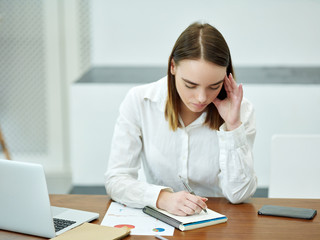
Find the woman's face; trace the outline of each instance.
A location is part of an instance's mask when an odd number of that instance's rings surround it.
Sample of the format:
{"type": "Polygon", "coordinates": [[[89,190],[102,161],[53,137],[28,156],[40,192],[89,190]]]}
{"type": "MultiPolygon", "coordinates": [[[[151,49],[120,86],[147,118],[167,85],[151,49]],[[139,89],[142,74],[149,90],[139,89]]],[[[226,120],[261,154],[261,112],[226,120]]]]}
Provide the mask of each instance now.
{"type": "Polygon", "coordinates": [[[201,59],[202,60],[181,60],[177,66],[172,60],[171,68],[171,72],[175,77],[177,91],[182,101],[181,111],[190,111],[194,113],[199,113],[203,112],[206,108],[218,95],[223,85],[224,79],[226,75],[226,67],[219,66],[215,64],[201,59]]]}

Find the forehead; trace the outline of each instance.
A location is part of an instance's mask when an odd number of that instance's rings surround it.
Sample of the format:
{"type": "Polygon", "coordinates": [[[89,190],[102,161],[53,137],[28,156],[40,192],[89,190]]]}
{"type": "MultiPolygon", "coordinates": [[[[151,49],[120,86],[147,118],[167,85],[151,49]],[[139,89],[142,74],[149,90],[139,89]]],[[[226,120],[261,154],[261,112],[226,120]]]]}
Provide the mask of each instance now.
{"type": "Polygon", "coordinates": [[[198,84],[207,84],[209,85],[217,82],[223,80],[226,74],[226,67],[220,66],[213,63],[200,59],[202,60],[184,60],[180,61],[176,68],[177,74],[180,77],[198,84]]]}

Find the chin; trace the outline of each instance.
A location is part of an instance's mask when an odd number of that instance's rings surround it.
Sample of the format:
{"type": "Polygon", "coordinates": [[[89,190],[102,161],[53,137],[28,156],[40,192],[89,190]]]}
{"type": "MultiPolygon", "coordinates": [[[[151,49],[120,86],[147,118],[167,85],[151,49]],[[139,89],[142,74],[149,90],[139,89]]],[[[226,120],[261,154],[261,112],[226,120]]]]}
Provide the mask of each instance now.
{"type": "Polygon", "coordinates": [[[206,109],[207,105],[206,106],[199,108],[192,106],[188,108],[193,112],[197,113],[201,113],[202,112],[206,109]]]}

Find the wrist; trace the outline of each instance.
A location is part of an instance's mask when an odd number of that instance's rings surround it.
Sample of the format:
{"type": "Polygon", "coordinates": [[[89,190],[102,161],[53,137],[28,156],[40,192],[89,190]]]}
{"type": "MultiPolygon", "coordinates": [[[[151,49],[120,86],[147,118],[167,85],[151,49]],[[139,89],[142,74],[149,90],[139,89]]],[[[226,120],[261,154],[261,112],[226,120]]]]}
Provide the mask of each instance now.
{"type": "Polygon", "coordinates": [[[156,204],[156,207],[160,209],[166,209],[166,205],[165,205],[167,201],[168,200],[166,200],[171,193],[172,192],[167,191],[164,189],[162,189],[159,194],[158,197],[156,204]]]}
{"type": "Polygon", "coordinates": [[[226,123],[226,130],[228,131],[232,131],[236,129],[241,126],[242,122],[240,121],[237,122],[233,124],[230,124],[226,123]]]}

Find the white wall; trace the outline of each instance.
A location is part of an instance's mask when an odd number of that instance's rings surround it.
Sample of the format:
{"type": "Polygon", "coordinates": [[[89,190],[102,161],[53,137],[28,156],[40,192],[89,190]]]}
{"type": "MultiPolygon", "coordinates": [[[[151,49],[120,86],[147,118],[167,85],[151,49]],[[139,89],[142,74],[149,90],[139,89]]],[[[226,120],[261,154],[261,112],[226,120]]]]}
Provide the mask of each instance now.
{"type": "MultiPolygon", "coordinates": [[[[76,185],[103,185],[103,177],[107,167],[110,150],[113,131],[115,123],[119,113],[119,106],[127,92],[135,84],[109,84],[73,84],[71,94],[71,144],[73,183],[76,185]]],[[[255,169],[258,179],[258,187],[268,187],[269,183],[270,167],[271,138],[275,134],[320,134],[320,111],[318,106],[320,102],[320,85],[262,84],[245,84],[244,89],[246,97],[255,105],[257,132],[254,148],[255,169]]]]}
{"type": "Polygon", "coordinates": [[[262,66],[269,65],[300,65],[304,66],[315,65],[320,66],[320,13],[320,1],[312,0],[274,0],[266,1],[244,0],[240,1],[236,0],[219,1],[215,0],[163,0],[159,1],[149,0],[120,0],[116,1],[94,0],[92,4],[92,65],[165,65],[171,49],[179,34],[191,23],[198,20],[208,22],[220,30],[228,42],[235,65],[258,65],[262,66]]]}
{"type": "MultiPolygon", "coordinates": [[[[207,0],[192,1],[188,0],[164,0],[160,1],[144,0],[120,0],[116,1],[95,0],[91,2],[92,20],[91,24],[92,56],[92,66],[121,65],[151,66],[160,65],[165,66],[172,47],[178,36],[190,23],[200,20],[214,25],[223,33],[230,47],[235,66],[320,66],[320,1],[310,0],[255,1],[251,0],[238,1],[234,0],[225,1],[207,0]]],[[[71,119],[73,135],[71,139],[72,158],[78,161],[73,167],[74,184],[102,184],[103,174],[107,165],[111,138],[115,119],[118,113],[117,108],[129,86],[121,85],[116,91],[110,90],[108,85],[93,85],[87,86],[74,84],[72,92],[71,102],[79,107],[71,110],[71,119]],[[112,98],[113,104],[109,110],[105,106],[112,98]],[[92,148],[86,145],[86,139],[89,137],[92,148]]],[[[269,186],[269,175],[270,143],[272,134],[303,133],[319,133],[320,111],[316,111],[319,101],[319,85],[310,86],[296,85],[245,85],[245,94],[254,104],[256,109],[258,130],[255,147],[255,167],[259,180],[259,187],[269,186]]],[[[111,89],[118,88],[112,85],[111,89]]]]}

